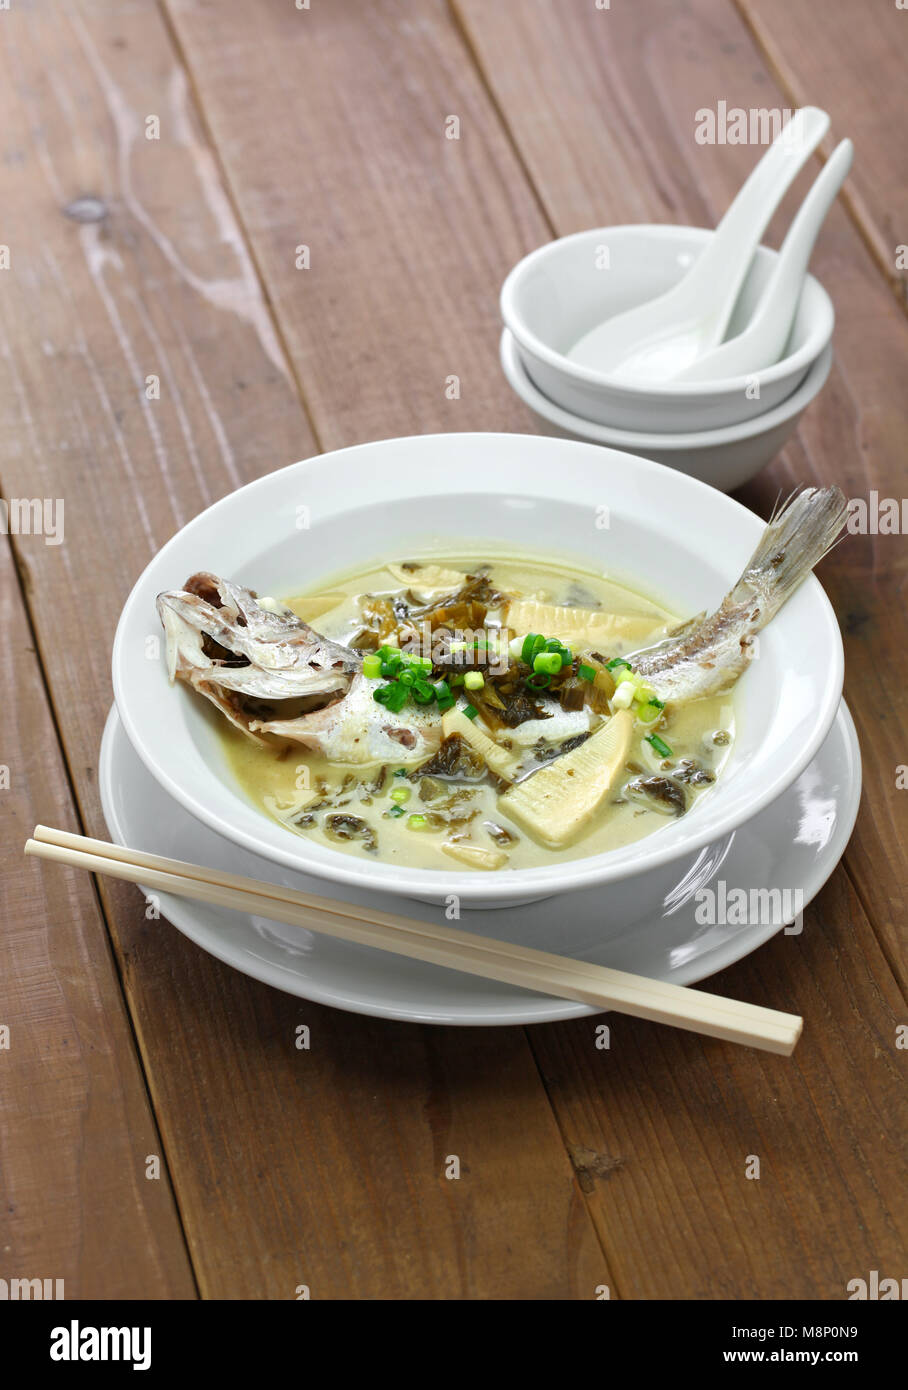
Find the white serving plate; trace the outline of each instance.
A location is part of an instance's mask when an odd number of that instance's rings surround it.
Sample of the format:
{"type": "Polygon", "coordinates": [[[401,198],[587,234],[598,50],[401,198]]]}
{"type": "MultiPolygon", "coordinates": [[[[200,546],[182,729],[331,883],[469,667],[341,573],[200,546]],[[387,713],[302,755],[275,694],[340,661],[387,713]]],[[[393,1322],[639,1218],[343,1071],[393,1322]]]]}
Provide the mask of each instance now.
{"type": "MultiPolygon", "coordinates": [[[[570,899],[469,914],[465,929],[680,984],[692,984],[746,956],[782,929],[782,922],[756,920],[745,925],[704,925],[697,920],[696,892],[724,881],[729,887],[801,890],[805,907],[831,874],[851,834],[860,798],[861,761],[852,719],[843,702],[825,743],[787,792],[750,822],[703,850],[681,858],[669,874],[632,891],[620,883],[604,895],[595,888],[573,894],[570,899]]],[[[459,1025],[517,1025],[572,1018],[596,1013],[590,1007],[537,994],[190,900],[158,895],[162,915],[202,949],[245,974],[297,996],[355,1012],[410,1021],[459,1025]]],[[[221,838],[172,801],[139,760],[112,709],[104,734],[99,761],[100,795],[109,832],[115,842],[364,904],[373,901],[370,892],[295,875],[221,838]]],[[[384,902],[389,910],[442,922],[444,911],[397,898],[384,902]]]]}

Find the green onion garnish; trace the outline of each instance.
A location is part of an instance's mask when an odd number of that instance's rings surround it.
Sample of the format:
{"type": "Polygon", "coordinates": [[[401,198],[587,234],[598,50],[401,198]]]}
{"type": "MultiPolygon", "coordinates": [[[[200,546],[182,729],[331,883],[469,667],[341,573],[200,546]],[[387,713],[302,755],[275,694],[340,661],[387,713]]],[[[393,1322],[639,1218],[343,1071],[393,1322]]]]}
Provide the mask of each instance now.
{"type": "Polygon", "coordinates": [[[395,770],[393,775],[396,777],[407,777],[407,768],[399,768],[395,770]]]}
{"type": "Polygon", "coordinates": [[[435,683],[434,686],[438,709],[443,712],[455,705],[455,698],[451,691],[447,681],[443,679],[435,683]]]}
{"type": "Polygon", "coordinates": [[[650,701],[638,704],[635,711],[637,719],[647,724],[655,721],[660,715],[662,706],[658,705],[655,702],[650,701]]]}
{"type": "Polygon", "coordinates": [[[414,654],[409,654],[405,653],[402,657],[403,663],[415,672],[420,673],[428,673],[432,668],[432,661],[425,658],[422,658],[414,654]]]}
{"type": "Polygon", "coordinates": [[[401,818],[405,813],[403,808],[401,805],[395,804],[390,807],[388,813],[389,816],[395,818],[401,818]]]}
{"type": "Polygon", "coordinates": [[[363,674],[366,678],[373,679],[379,679],[382,673],[382,659],[378,653],[369,653],[364,656],[363,661],[363,674]]]}
{"type": "Polygon", "coordinates": [[[411,814],[408,818],[408,828],[415,831],[422,831],[428,828],[428,822],[426,816],[421,814],[411,814]]]}
{"type": "Polygon", "coordinates": [[[542,635],[530,633],[524,639],[521,651],[521,660],[528,665],[532,665],[535,655],[544,649],[545,645],[545,639],[542,635]]]}
{"type": "Polygon", "coordinates": [[[578,674],[580,678],[586,681],[591,682],[595,680],[596,672],[594,667],[581,663],[578,668],[578,674]]]}
{"type": "Polygon", "coordinates": [[[562,669],[562,656],[558,651],[546,650],[535,655],[533,662],[534,672],[551,675],[557,674],[562,669]]]}
{"type": "Polygon", "coordinates": [[[649,742],[657,753],[664,758],[672,756],[672,749],[656,734],[645,735],[645,741],[649,742]]]}
{"type": "Polygon", "coordinates": [[[407,787],[401,786],[393,788],[390,794],[390,799],[395,802],[400,803],[406,802],[410,798],[411,790],[407,787]]]}
{"type": "Polygon", "coordinates": [[[534,672],[534,674],[526,678],[525,685],[533,691],[537,691],[545,689],[551,684],[551,675],[544,672],[534,672]]]}
{"type": "Polygon", "coordinates": [[[465,674],[464,679],[464,687],[469,690],[479,690],[483,688],[485,683],[483,674],[478,671],[470,671],[465,674]]]}
{"type": "Polygon", "coordinates": [[[478,711],[473,705],[468,703],[463,707],[463,712],[466,717],[473,720],[477,717],[478,711]]]}
{"type": "Polygon", "coordinates": [[[421,679],[417,679],[411,688],[412,695],[415,702],[420,705],[427,705],[432,703],[435,699],[435,690],[431,684],[421,679]]]}
{"type": "Polygon", "coordinates": [[[614,658],[606,663],[606,670],[614,671],[619,667],[626,667],[630,670],[631,668],[630,663],[623,658],[614,658]]]}

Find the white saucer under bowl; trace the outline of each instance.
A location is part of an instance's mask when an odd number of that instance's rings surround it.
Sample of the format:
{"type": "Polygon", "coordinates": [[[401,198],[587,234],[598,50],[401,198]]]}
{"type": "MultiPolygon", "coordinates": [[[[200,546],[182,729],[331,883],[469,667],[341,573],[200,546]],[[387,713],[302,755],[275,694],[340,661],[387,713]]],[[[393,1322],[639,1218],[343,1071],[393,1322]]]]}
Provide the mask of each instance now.
{"type": "MultiPolygon", "coordinates": [[[[469,911],[466,928],[473,932],[525,944],[683,985],[697,982],[746,956],[782,929],[785,919],[733,925],[703,923],[704,901],[695,894],[712,888],[717,906],[735,890],[775,889],[806,906],[830,876],[850,837],[860,798],[862,762],[853,723],[844,701],[819,752],[789,790],[754,818],[718,842],[673,863],[667,877],[651,876],[655,898],[642,905],[638,877],[634,902],[624,899],[620,882],[518,907],[469,911]]],[[[200,903],[160,895],[161,913],[181,932],[212,955],[248,975],[297,996],[351,1011],[386,1018],[453,1025],[515,1025],[567,1019],[596,1013],[591,1007],[536,994],[200,903]]],[[[112,709],[103,736],[99,765],[100,794],[109,833],[116,843],[303,888],[323,896],[368,903],[367,892],[292,872],[217,835],[171,799],[143,765],[112,709]]],[[[443,909],[383,896],[382,909],[443,922],[443,909]]]]}

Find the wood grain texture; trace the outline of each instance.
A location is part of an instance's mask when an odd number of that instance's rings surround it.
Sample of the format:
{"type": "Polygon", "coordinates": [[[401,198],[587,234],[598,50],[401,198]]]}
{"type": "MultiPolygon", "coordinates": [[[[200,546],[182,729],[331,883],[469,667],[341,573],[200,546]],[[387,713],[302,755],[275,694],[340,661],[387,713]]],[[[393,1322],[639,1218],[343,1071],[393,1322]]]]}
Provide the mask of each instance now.
{"type": "Polygon", "coordinates": [[[342,0],[300,11],[291,4],[248,5],[242,0],[225,0],[213,10],[204,0],[167,0],[170,13],[324,447],[332,448],[391,435],[447,430],[530,428],[530,414],[502,385],[498,357],[500,285],[512,264],[549,233],[443,0],[376,0],[368,5],[342,0]],[[310,269],[296,270],[297,246],[309,246],[310,269]],[[459,120],[459,139],[445,138],[448,118],[459,120]]]}
{"type": "Polygon", "coordinates": [[[847,1282],[873,1268],[900,1268],[908,1227],[904,1196],[904,1162],[906,1053],[897,1049],[896,1031],[904,1016],[903,1001],[845,874],[837,872],[805,916],[803,936],[778,936],[756,954],[708,982],[717,992],[802,1013],[805,1032],[792,1059],[780,1060],[611,1016],[609,1051],[595,1049],[594,1020],[530,1029],[532,1042],[623,1298],[844,1300],[847,1282]]]}
{"type": "MultiPolygon", "coordinates": [[[[586,227],[644,220],[715,224],[761,151],[745,145],[700,145],[693,140],[698,110],[714,108],[720,97],[741,108],[785,106],[735,9],[698,0],[681,7],[664,0],[600,11],[581,2],[560,6],[545,0],[484,6],[477,0],[456,0],[459,13],[558,234],[586,227]],[[541,93],[553,124],[538,117],[541,93]]],[[[806,414],[795,438],[776,462],[742,493],[742,500],[767,515],[777,495],[802,482],[837,483],[849,498],[900,497],[908,492],[904,447],[908,426],[908,326],[843,206],[834,207],[817,243],[812,268],[832,294],[836,310],[835,365],[827,386],[806,414]]],[[[908,978],[908,924],[899,886],[908,880],[908,796],[896,789],[897,768],[904,760],[892,732],[908,720],[903,592],[908,561],[904,535],[851,535],[818,570],[842,623],[846,652],[846,693],[857,723],[865,767],[864,808],[846,858],[890,964],[904,984],[908,978]]],[[[812,174],[804,175],[782,207],[766,239],[776,244],[812,174]]]]}
{"type": "Polygon", "coordinates": [[[904,304],[908,302],[908,147],[905,140],[906,54],[908,50],[908,14],[892,0],[870,0],[858,7],[847,0],[825,0],[821,8],[809,0],[737,0],[738,6],[791,105],[816,104],[830,111],[833,123],[824,147],[848,135],[855,144],[855,160],[847,192],[850,206],[881,267],[904,304]]]}
{"type": "MultiPolygon", "coordinates": [[[[17,387],[4,406],[4,477],[10,492],[66,497],[66,543],[22,552],[22,572],[86,829],[103,836],[94,769],[109,694],[109,648],[120,606],[137,573],[166,536],[216,495],[315,447],[295,384],[309,363],[288,364],[245,241],[193,105],[190,86],[156,8],[149,2],[21,13],[5,55],[11,116],[3,134],[11,184],[4,222],[13,265],[0,310],[0,339],[17,387]],[[144,141],[147,116],[160,116],[160,141],[144,141]],[[149,373],[159,377],[160,399],[144,396],[149,373]]],[[[253,983],[202,954],[163,922],[147,921],[138,893],[105,885],[102,893],[203,1297],[294,1298],[301,1283],[317,1298],[588,1298],[611,1279],[524,1035],[393,1028],[311,1007],[253,983]],[[296,1022],[309,1023],[316,1041],[308,1054],[294,1047],[296,1022]],[[448,1181],[442,1168],[448,1152],[461,1157],[463,1177],[448,1181]]],[[[407,341],[407,298],[385,307],[381,333],[363,347],[363,268],[358,281],[333,272],[305,311],[312,346],[328,341],[334,372],[349,358],[362,385],[349,400],[339,380],[318,418],[324,439],[398,432],[447,417],[442,354],[421,380],[408,380],[419,364],[390,357],[386,332],[407,341]]],[[[468,267],[443,304],[448,340],[468,356],[449,367],[476,383],[463,427],[488,413],[485,381],[471,354],[490,318],[491,261],[512,258],[480,208],[449,252],[451,194],[425,212],[425,180],[446,188],[448,146],[434,125],[419,158],[372,212],[368,230],[377,256],[393,262],[402,288],[410,270],[396,238],[407,221],[430,226],[450,280],[463,253],[468,267]]],[[[373,178],[375,162],[395,161],[381,93],[365,90],[353,65],[337,91],[327,82],[314,105],[333,140],[346,107],[359,108],[354,141],[340,146],[334,193],[307,212],[324,248],[343,245],[353,226],[341,195],[373,178]]],[[[444,82],[477,96],[473,148],[490,139],[507,162],[505,193],[489,172],[489,205],[503,222],[511,196],[531,226],[534,207],[500,132],[478,133],[489,112],[457,33],[426,39],[419,23],[410,34],[376,27],[386,66],[399,62],[402,37],[421,91],[444,82]]],[[[275,14],[240,9],[205,21],[225,44],[227,75],[252,60],[275,14]]],[[[243,125],[286,138],[273,104],[299,54],[269,48],[281,81],[243,89],[243,125]]],[[[308,193],[298,186],[299,147],[289,142],[294,168],[269,167],[272,196],[306,209],[308,193]]]]}
{"type": "MultiPolygon", "coordinates": [[[[905,708],[904,537],[851,536],[821,567],[821,576],[842,620],[850,678],[845,686],[859,729],[865,765],[865,803],[846,859],[858,894],[841,868],[807,918],[804,942],[782,937],[717,981],[736,996],[806,1013],[805,1035],[790,1065],[780,1071],[744,1054],[720,1054],[698,1042],[615,1023],[616,1040],[605,1062],[581,1024],[532,1032],[542,1069],[559,1077],[549,1090],[603,1234],[604,1246],[624,1297],[839,1297],[856,1268],[877,1267],[878,1251],[895,1260],[906,1221],[898,1146],[905,1134],[894,1029],[904,1005],[891,971],[905,980],[906,799],[895,785],[905,708]],[[771,1153],[772,1180],[745,1181],[744,1155],[771,1153]]],[[[745,108],[783,104],[734,8],[706,3],[617,6],[605,12],[584,4],[455,2],[466,31],[556,232],[637,220],[715,223],[760,151],[740,146],[699,146],[693,139],[696,113],[723,98],[745,108]]],[[[815,271],[832,291],[838,318],[834,375],[780,459],[742,494],[765,515],[777,494],[802,481],[838,482],[852,498],[905,493],[905,367],[908,336],[903,316],[842,207],[831,214],[815,253],[815,271]]],[[[794,193],[774,224],[773,240],[792,212],[794,193]]]]}
{"type": "MultiPolygon", "coordinates": [[[[0,665],[0,701],[5,715],[0,751],[0,861],[4,908],[0,947],[0,1185],[0,1278],[60,1279],[66,1298],[192,1298],[194,1286],[181,1228],[100,911],[89,878],[67,871],[44,875],[22,857],[22,845],[38,819],[73,816],[72,802],[16,578],[10,544],[0,537],[0,630],[4,635],[5,658],[0,665]],[[146,1160],[154,1154],[161,1160],[159,1177],[146,1178],[146,1160]]],[[[44,546],[43,537],[21,537],[22,549],[44,546]]]]}

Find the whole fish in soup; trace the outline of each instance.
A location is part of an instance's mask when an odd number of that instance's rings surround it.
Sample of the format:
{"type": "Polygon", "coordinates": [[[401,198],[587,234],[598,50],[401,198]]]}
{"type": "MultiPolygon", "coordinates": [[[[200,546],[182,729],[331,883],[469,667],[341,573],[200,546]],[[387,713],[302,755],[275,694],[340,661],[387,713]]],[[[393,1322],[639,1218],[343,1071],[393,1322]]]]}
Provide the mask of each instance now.
{"type": "Polygon", "coordinates": [[[713,614],[685,620],[651,598],[591,573],[533,557],[459,555],[377,563],[314,593],[278,601],[206,572],[191,576],[183,590],[161,593],[156,604],[166,635],[168,673],[205,697],[224,717],[223,733],[229,760],[244,792],[291,831],[343,851],[425,868],[516,869],[601,853],[645,836],[686,813],[720,778],[735,736],[733,687],[746,668],[754,640],[842,532],[847,508],[840,490],[807,488],[790,498],[772,518],[739,580],[713,614]]]}

